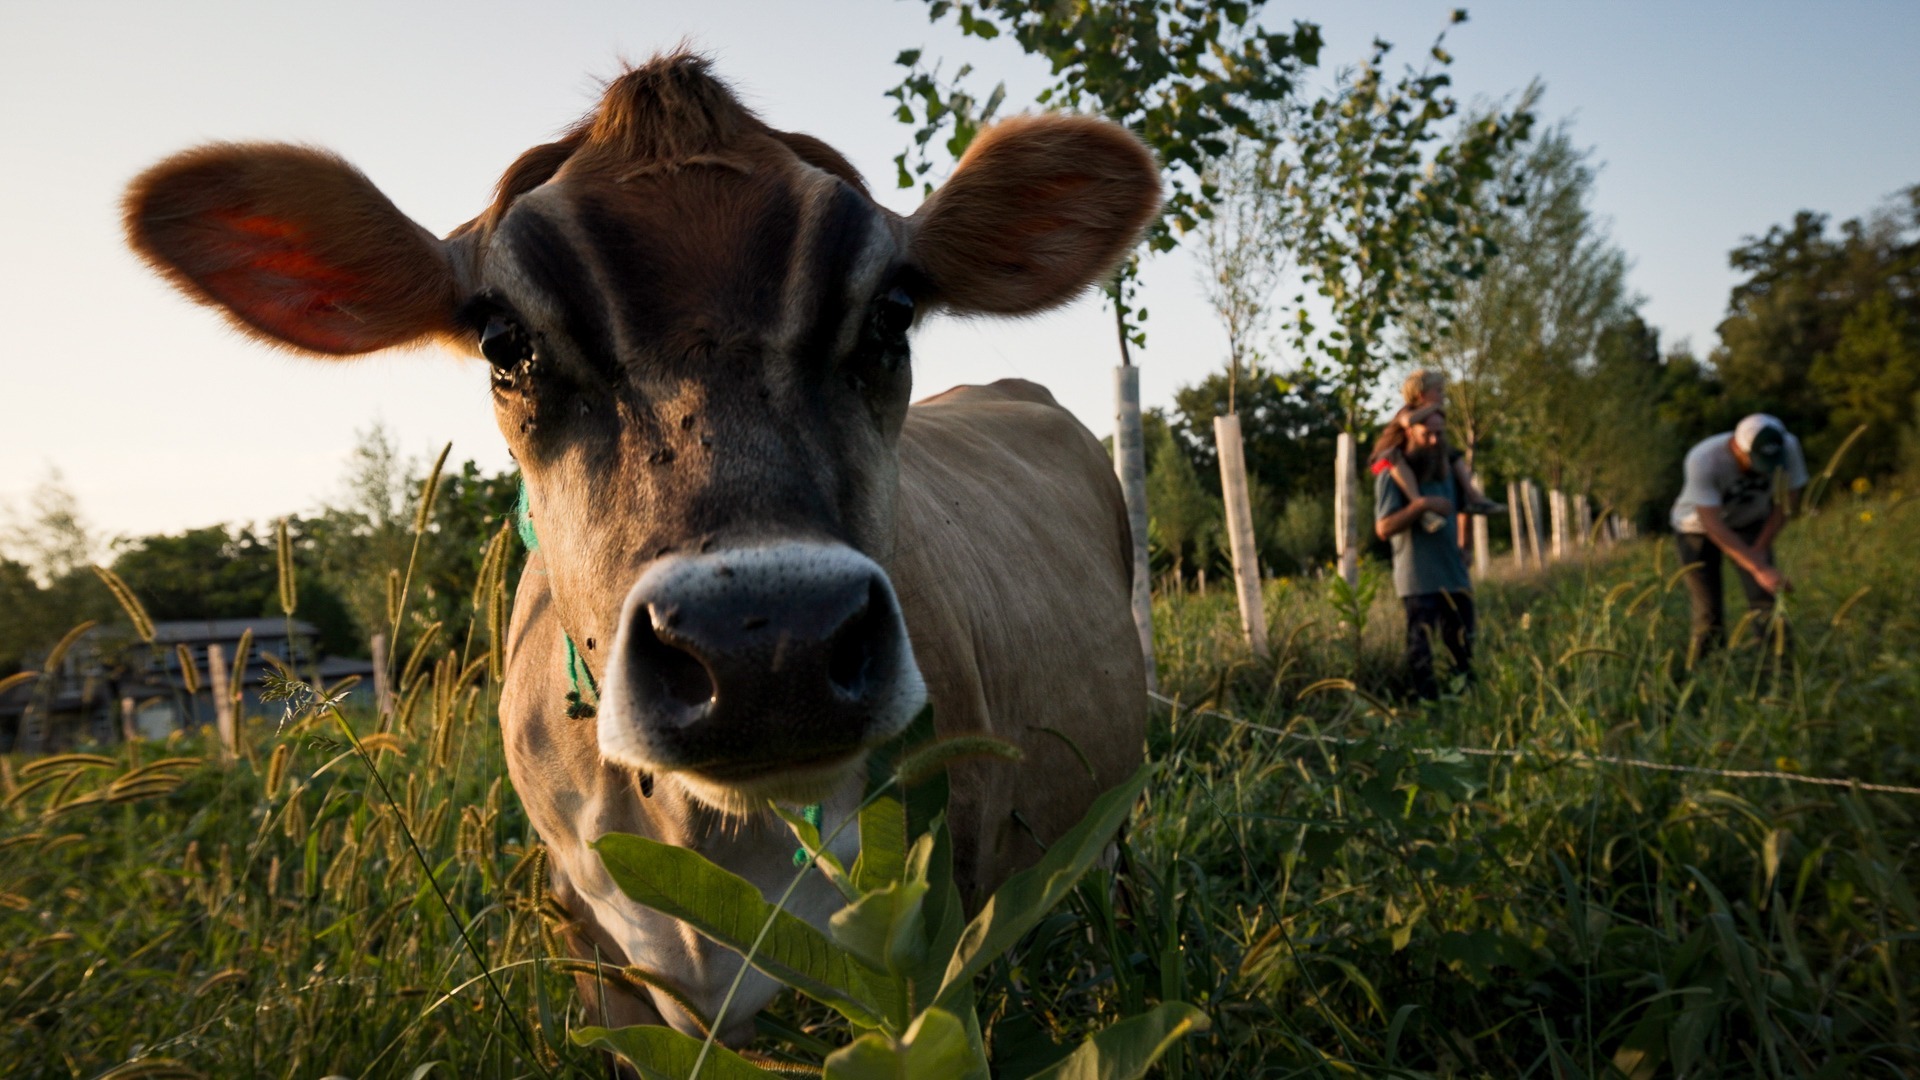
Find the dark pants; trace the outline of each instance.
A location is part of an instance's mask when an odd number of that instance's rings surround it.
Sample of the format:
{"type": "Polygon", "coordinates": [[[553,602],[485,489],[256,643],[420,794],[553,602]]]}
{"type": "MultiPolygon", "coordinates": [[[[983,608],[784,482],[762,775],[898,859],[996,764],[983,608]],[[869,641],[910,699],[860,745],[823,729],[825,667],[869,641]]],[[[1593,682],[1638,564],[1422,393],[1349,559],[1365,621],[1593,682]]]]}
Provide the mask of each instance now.
{"type": "MultiPolygon", "coordinates": [[[[1691,655],[1696,659],[1722,644],[1725,636],[1725,621],[1722,564],[1731,562],[1750,607],[1757,619],[1764,620],[1772,614],[1775,598],[1744,568],[1725,557],[1720,547],[1704,534],[1678,533],[1676,539],[1682,565],[1697,564],[1685,575],[1685,580],[1691,603],[1691,655]]],[[[1764,527],[1764,523],[1733,530],[1746,544],[1752,545],[1764,527]]]]}
{"type": "Polygon", "coordinates": [[[1433,699],[1439,695],[1433,660],[1433,638],[1437,635],[1451,655],[1455,671],[1471,679],[1472,648],[1475,632],[1475,609],[1471,592],[1460,591],[1420,594],[1402,598],[1407,620],[1406,661],[1416,694],[1423,699],[1433,699]]]}

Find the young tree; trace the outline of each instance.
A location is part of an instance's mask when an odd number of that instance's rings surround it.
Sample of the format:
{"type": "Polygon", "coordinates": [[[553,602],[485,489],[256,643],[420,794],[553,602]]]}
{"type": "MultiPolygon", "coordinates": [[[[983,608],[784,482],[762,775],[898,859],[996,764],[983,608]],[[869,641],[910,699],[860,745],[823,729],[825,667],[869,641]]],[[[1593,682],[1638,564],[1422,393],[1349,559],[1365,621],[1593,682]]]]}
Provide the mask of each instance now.
{"type": "Polygon", "coordinates": [[[1624,407],[1651,406],[1641,376],[1658,376],[1658,337],[1632,313],[1636,302],[1626,284],[1627,261],[1591,208],[1595,176],[1591,150],[1577,147],[1564,122],[1528,140],[1499,162],[1497,180],[1485,188],[1480,212],[1499,254],[1479,276],[1460,282],[1446,311],[1421,311],[1427,322],[1448,321],[1448,333],[1434,340],[1420,360],[1446,370],[1453,378],[1449,391],[1449,428],[1475,465],[1489,443],[1498,447],[1497,464],[1516,477],[1543,468],[1554,485],[1589,482],[1598,459],[1618,450],[1614,429],[1600,419],[1624,407]],[[1602,340],[1613,333],[1611,356],[1621,362],[1599,371],[1602,340]],[[1599,403],[1596,394],[1625,394],[1626,402],[1599,403]],[[1649,361],[1641,366],[1626,362],[1629,356],[1649,361]]]}
{"type": "Polygon", "coordinates": [[[25,513],[9,508],[7,525],[0,532],[0,548],[29,568],[40,585],[46,587],[88,566],[100,545],[83,518],[77,500],[58,469],[51,469],[45,479],[34,488],[25,513]]]}
{"type": "Polygon", "coordinates": [[[1282,229],[1284,212],[1275,178],[1275,147],[1272,142],[1258,143],[1236,138],[1230,151],[1215,160],[1206,174],[1215,193],[1211,214],[1200,228],[1201,281],[1208,300],[1226,331],[1228,347],[1227,411],[1213,419],[1225,516],[1243,626],[1248,645],[1257,656],[1266,653],[1267,630],[1259,574],[1257,541],[1237,398],[1242,371],[1258,380],[1265,334],[1272,311],[1272,298],[1286,266],[1282,229]]]}
{"type": "MultiPolygon", "coordinates": [[[[1295,214],[1289,231],[1297,263],[1330,310],[1331,325],[1323,329],[1310,320],[1303,295],[1293,330],[1301,350],[1324,361],[1336,382],[1345,416],[1342,459],[1351,460],[1371,393],[1390,366],[1427,350],[1445,327],[1460,281],[1477,277],[1497,251],[1481,208],[1481,189],[1494,177],[1497,164],[1526,135],[1532,120],[1529,98],[1511,110],[1473,119],[1454,139],[1431,150],[1458,109],[1445,68],[1452,62],[1441,35],[1429,52],[1435,66],[1391,79],[1384,69],[1391,45],[1377,40],[1369,60],[1341,77],[1334,91],[1296,114],[1291,139],[1294,153],[1280,179],[1295,214]]],[[[1351,513],[1336,515],[1350,535],[1336,537],[1346,579],[1357,582],[1357,553],[1351,513]]],[[[1346,508],[1353,508],[1351,472],[1335,477],[1346,508]]],[[[1452,22],[1464,21],[1465,11],[1454,11],[1452,22]]]]}
{"type": "MultiPolygon", "coordinates": [[[[1210,4],[1139,0],[986,0],[970,4],[929,0],[930,20],[953,19],[964,34],[990,40],[1007,32],[1024,51],[1048,60],[1054,79],[1039,95],[1040,104],[1101,114],[1135,131],[1164,163],[1169,190],[1163,217],[1148,231],[1147,250],[1164,251],[1176,246],[1176,237],[1210,214],[1214,193],[1203,177],[1209,163],[1227,151],[1230,134],[1267,142],[1274,136],[1253,104],[1280,101],[1290,92],[1299,68],[1317,63],[1322,38],[1316,24],[1296,22],[1290,34],[1261,30],[1256,18],[1264,0],[1210,4]]],[[[911,147],[895,159],[903,188],[926,178],[942,155],[955,161],[1004,100],[1004,83],[981,100],[963,84],[969,70],[963,66],[949,83],[915,49],[899,54],[907,76],[887,94],[897,102],[897,118],[916,127],[911,147]]],[[[1131,261],[1108,290],[1118,334],[1116,461],[1133,526],[1135,550],[1134,613],[1152,681],[1151,616],[1147,582],[1145,455],[1139,424],[1137,371],[1133,368],[1128,344],[1142,344],[1146,310],[1133,307],[1137,263],[1131,261]]]]}

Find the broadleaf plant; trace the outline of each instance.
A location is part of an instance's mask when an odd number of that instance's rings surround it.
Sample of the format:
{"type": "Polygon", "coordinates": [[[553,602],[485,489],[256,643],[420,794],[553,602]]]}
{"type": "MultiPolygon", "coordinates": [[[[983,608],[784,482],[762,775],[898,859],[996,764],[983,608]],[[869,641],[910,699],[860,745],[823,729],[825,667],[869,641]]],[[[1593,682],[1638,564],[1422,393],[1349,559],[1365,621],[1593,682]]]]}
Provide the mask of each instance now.
{"type": "MultiPolygon", "coordinates": [[[[1150,763],[1096,800],[1087,817],[1055,842],[1036,865],[1011,877],[969,921],[962,910],[945,815],[945,771],[924,779],[926,761],[979,753],[978,747],[908,745],[932,731],[925,714],[905,738],[876,754],[860,814],[861,850],[852,872],[835,870],[836,884],[851,897],[821,931],[770,903],[749,883],[690,850],[627,835],[608,835],[594,845],[614,880],[630,898],[687,923],[767,975],[840,1013],[852,1037],[820,1063],[829,1080],[892,1080],[934,1076],[985,1080],[991,1073],[974,997],[977,977],[1065,899],[1107,846],[1158,768],[1150,763]]],[[[1141,1076],[1178,1039],[1209,1024],[1204,1013],[1189,1004],[1168,1001],[1107,1027],[1034,1077],[1081,1077],[1123,1080],[1141,1076]]],[[[781,1075],[732,1051],[665,1028],[646,1026],[620,1029],[582,1028],[575,1040],[624,1056],[649,1080],[728,1080],[781,1075]]],[[[807,855],[797,875],[816,872],[815,860],[832,837],[822,837],[798,815],[784,814],[807,855]]]]}

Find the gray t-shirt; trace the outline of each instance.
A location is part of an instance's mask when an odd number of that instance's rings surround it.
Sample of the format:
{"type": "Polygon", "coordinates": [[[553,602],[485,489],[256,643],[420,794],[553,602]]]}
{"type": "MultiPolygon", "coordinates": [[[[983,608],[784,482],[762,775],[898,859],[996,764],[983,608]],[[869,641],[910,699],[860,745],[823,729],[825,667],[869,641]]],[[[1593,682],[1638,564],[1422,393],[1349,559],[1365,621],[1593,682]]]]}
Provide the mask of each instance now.
{"type": "MultiPolygon", "coordinates": [[[[1731,448],[1732,432],[1714,435],[1696,444],[1685,457],[1683,490],[1671,509],[1671,525],[1677,533],[1704,534],[1697,512],[1698,507],[1719,507],[1723,522],[1733,529],[1749,528],[1764,522],[1772,510],[1772,478],[1767,474],[1742,470],[1731,448]]],[[[1795,435],[1785,435],[1785,470],[1789,488],[1797,491],[1807,486],[1808,475],[1801,445],[1795,435]]]]}
{"type": "MultiPolygon", "coordinates": [[[[1390,537],[1396,594],[1403,597],[1442,592],[1471,592],[1471,582],[1458,546],[1456,517],[1447,514],[1444,528],[1428,533],[1416,518],[1411,527],[1390,537]]],[[[1376,521],[1410,506],[1410,500],[1390,471],[1382,471],[1376,479],[1376,521]]],[[[1460,505],[1450,469],[1443,480],[1420,484],[1421,494],[1440,496],[1460,505]]]]}

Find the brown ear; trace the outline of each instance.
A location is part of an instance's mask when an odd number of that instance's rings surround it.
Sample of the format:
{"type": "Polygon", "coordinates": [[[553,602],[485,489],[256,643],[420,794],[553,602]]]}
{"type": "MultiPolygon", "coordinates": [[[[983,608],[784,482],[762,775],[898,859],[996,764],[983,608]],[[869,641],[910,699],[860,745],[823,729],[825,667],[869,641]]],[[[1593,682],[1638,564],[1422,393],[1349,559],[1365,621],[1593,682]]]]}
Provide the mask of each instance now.
{"type": "Polygon", "coordinates": [[[191,298],[223,308],[239,328],[259,338],[316,353],[346,356],[386,348],[452,329],[461,294],[441,241],[400,212],[368,179],[336,156],[315,149],[282,144],[213,144],[179,154],[145,172],[130,185],[123,207],[129,244],[156,269],[191,298]]]}
{"type": "Polygon", "coordinates": [[[1160,205],[1160,177],[1151,153],[1136,137],[1115,124],[1089,117],[1058,116],[1014,117],[977,136],[949,181],[913,215],[909,258],[931,283],[938,300],[959,311],[1022,315],[1062,303],[1108,273],[1129,252],[1160,205]]]}

